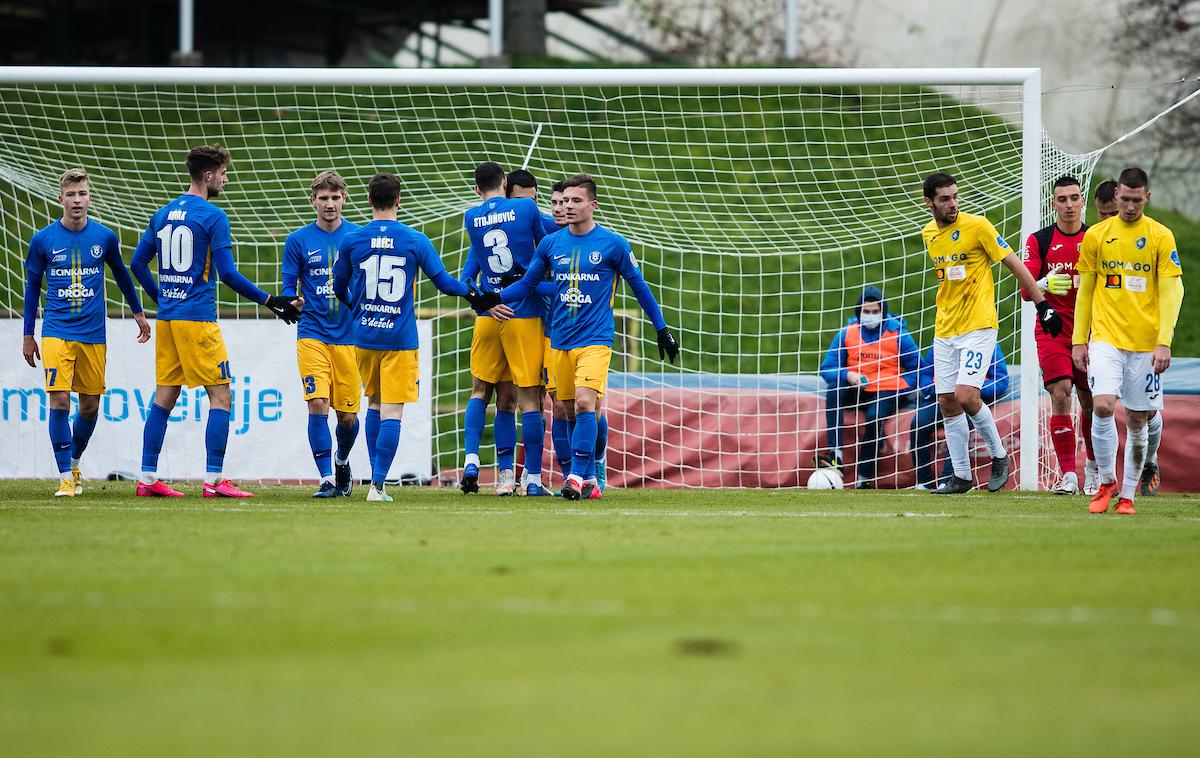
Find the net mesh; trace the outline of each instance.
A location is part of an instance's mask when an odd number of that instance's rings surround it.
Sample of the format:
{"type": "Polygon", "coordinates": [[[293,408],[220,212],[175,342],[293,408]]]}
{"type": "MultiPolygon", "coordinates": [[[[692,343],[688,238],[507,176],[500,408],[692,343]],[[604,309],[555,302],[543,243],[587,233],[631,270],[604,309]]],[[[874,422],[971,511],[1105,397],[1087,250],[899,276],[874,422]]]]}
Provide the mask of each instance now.
{"type": "MultiPolygon", "coordinates": [[[[467,244],[461,213],[477,201],[471,190],[473,167],[486,159],[514,169],[526,161],[543,186],[581,170],[594,175],[600,188],[598,221],[629,239],[683,349],[678,366],[660,362],[652,333],[626,287],[618,288],[612,407],[624,393],[654,392],[653,423],[662,445],[636,445],[634,432],[614,435],[609,475],[632,484],[686,485],[716,475],[725,486],[754,486],[774,481],[762,476],[762,451],[793,474],[774,483],[804,483],[798,471],[825,442],[820,404],[788,403],[798,394],[824,392],[815,374],[833,334],[845,323],[864,285],[877,285],[923,350],[932,343],[936,283],[918,233],[929,218],[919,195],[922,178],[935,169],[958,175],[964,211],[986,214],[1015,249],[1020,247],[1022,97],[1020,86],[920,87],[417,87],[42,85],[0,85],[0,181],[4,205],[0,305],[19,316],[23,294],[22,253],[31,234],[58,216],[56,175],[69,166],[83,166],[93,176],[93,216],[119,231],[127,261],[149,216],[186,186],[181,156],[195,144],[219,142],[232,151],[231,184],[219,201],[231,217],[238,268],[266,290],[280,289],[279,259],[285,235],[313,219],[306,188],[316,172],[334,167],[350,182],[349,219],[366,218],[365,183],[378,170],[394,171],[403,183],[401,218],[429,235],[452,273],[462,268],[467,244]],[[721,408],[721,398],[752,396],[754,412],[743,403],[721,408]]],[[[470,314],[426,283],[418,285],[419,308],[434,321],[434,470],[451,476],[461,464],[461,414],[469,393],[470,314]]],[[[1011,363],[1018,363],[1019,308],[1012,277],[997,276],[1001,347],[1011,363]]],[[[879,453],[881,465],[912,481],[907,415],[899,417],[879,453]]],[[[1042,178],[1075,172],[1086,185],[1097,156],[1070,156],[1044,141],[1042,178]]],[[[222,287],[219,304],[227,328],[265,313],[222,287]]],[[[997,407],[998,421],[1015,429],[1018,403],[997,407]]],[[[279,361],[295,362],[285,340],[265,346],[279,361]]],[[[850,441],[863,431],[861,416],[845,419],[850,441]]],[[[109,285],[110,308],[121,313],[120,294],[109,285]]],[[[1054,462],[1043,457],[1043,480],[1054,462]]]]}

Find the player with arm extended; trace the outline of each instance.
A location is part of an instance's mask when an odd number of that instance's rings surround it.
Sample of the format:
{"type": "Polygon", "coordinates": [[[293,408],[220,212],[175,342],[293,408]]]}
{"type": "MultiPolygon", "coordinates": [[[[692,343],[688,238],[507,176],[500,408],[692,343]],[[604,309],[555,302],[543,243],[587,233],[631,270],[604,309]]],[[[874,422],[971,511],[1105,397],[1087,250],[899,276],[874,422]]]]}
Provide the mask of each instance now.
{"type": "Polygon", "coordinates": [[[595,409],[606,388],[614,333],[613,300],[619,277],[624,278],[657,330],[660,357],[669,357],[673,364],[680,351],[625,239],[595,222],[592,216],[598,206],[595,182],[586,174],[578,174],[566,180],[563,195],[567,228],[543,240],[523,278],[498,294],[486,293],[478,300],[477,309],[500,300],[512,304],[527,298],[550,271],[557,295],[552,336],[558,391],[574,421],[572,470],[561,492],[565,500],[597,499],[601,496],[594,477],[594,454],[597,435],[595,409]]]}
{"type": "MultiPolygon", "coordinates": [[[[542,412],[543,315],[545,303],[534,293],[523,301],[498,308],[476,319],[471,348],[472,391],[464,415],[464,472],[461,488],[465,495],[478,491],[479,450],[487,404],[494,390],[497,396],[497,412],[494,426],[498,468],[497,495],[513,495],[516,488],[514,467],[516,428],[512,399],[515,386],[515,403],[522,413],[522,437],[528,481],[524,494],[548,495],[541,483],[541,461],[545,427],[542,412]]],[[[527,270],[536,245],[545,235],[542,217],[533,199],[506,197],[506,175],[502,167],[493,162],[482,163],[475,170],[475,191],[483,201],[464,213],[464,226],[470,240],[469,261],[460,279],[473,280],[475,271],[482,274],[483,291],[495,292],[527,270]]]]}
{"type": "MultiPolygon", "coordinates": [[[[373,220],[342,237],[340,253],[334,267],[334,293],[341,302],[353,310],[353,329],[356,360],[369,408],[378,412],[381,421],[373,443],[372,484],[366,499],[372,502],[392,502],[392,497],[385,492],[385,482],[399,443],[404,405],[418,401],[419,379],[418,336],[414,311],[415,281],[420,269],[442,293],[466,297],[469,293],[468,286],[450,276],[428,237],[397,220],[401,189],[399,181],[391,173],[376,173],[367,187],[373,220]]],[[[368,438],[374,430],[368,425],[368,438]]]]}
{"type": "Polygon", "coordinates": [[[994,352],[998,330],[992,263],[1003,262],[1038,308],[1038,324],[1052,337],[1062,332],[1062,319],[1046,301],[1031,274],[986,217],[960,212],[957,180],[948,173],[938,172],[928,175],[923,184],[924,201],[934,217],[921,232],[939,283],[933,348],[935,388],[943,418],[954,475],[933,494],[962,494],[974,488],[970,462],[968,416],[987,444],[992,461],[987,490],[995,492],[1007,484],[1011,463],[990,411],[979,395],[994,352]]]}
{"type": "Polygon", "coordinates": [[[1087,226],[1083,221],[1085,199],[1078,180],[1071,176],[1063,176],[1056,180],[1051,190],[1052,208],[1056,216],[1055,223],[1032,234],[1026,240],[1023,261],[1051,306],[1063,318],[1063,329],[1058,336],[1049,336],[1040,325],[1035,327],[1038,357],[1044,385],[1051,398],[1050,436],[1060,468],[1060,478],[1051,490],[1057,494],[1074,495],[1080,491],[1076,468],[1076,439],[1071,413],[1073,386],[1081,408],[1081,423],[1087,454],[1085,466],[1085,488],[1096,466],[1091,443],[1091,394],[1085,373],[1074,366],[1071,354],[1071,333],[1076,293],[1076,265],[1087,226]]]}
{"type": "Polygon", "coordinates": [[[150,339],[150,329],[130,275],[120,254],[118,237],[112,230],[87,215],[91,198],[89,177],[83,169],[69,169],[60,176],[60,201],[63,211],[61,218],[32,235],[25,265],[26,275],[22,356],[31,367],[36,367],[36,359],[42,359],[49,404],[49,434],[61,483],[54,496],[75,496],[83,493],[80,460],[96,426],[101,395],[105,392],[106,347],[105,264],[111,269],[113,277],[130,308],[138,328],[138,343],[144,343],[150,339]],[[34,335],[38,307],[45,277],[46,301],[43,316],[41,350],[34,335]],[[79,410],[72,426],[69,421],[72,391],[78,394],[79,410]]]}
{"type": "Polygon", "coordinates": [[[1077,269],[1081,278],[1075,313],[1073,356],[1076,366],[1087,371],[1093,395],[1093,444],[1102,484],[1088,507],[1091,513],[1106,513],[1113,496],[1119,494],[1117,513],[1134,515],[1134,498],[1152,445],[1147,428],[1151,412],[1163,410],[1163,376],[1171,361],[1171,344],[1184,292],[1181,263],[1174,236],[1168,228],[1143,213],[1150,196],[1150,179],[1144,170],[1132,166],[1121,172],[1115,194],[1119,213],[1092,226],[1085,235],[1077,269]],[[1114,415],[1118,398],[1124,407],[1127,430],[1123,482],[1116,482],[1116,456],[1119,443],[1114,415]]]}
{"type": "Polygon", "coordinates": [[[206,428],[206,471],[203,490],[204,497],[252,498],[222,476],[230,420],[232,371],[217,318],[215,273],[238,294],[264,306],[287,323],[295,323],[301,314],[287,298],[269,295],[245,278],[235,267],[228,214],[212,203],[228,182],[229,151],[217,145],[192,148],[185,159],[191,183],[187,191],[154,213],[134,253],[130,268],[151,299],[158,304],[156,346],[156,392],[144,428],[142,471],[137,488],[137,496],[179,497],[183,495],[157,478],[158,461],[171,413],[184,385],[205,388],[210,406],[206,428]],[[157,259],[158,280],[149,269],[150,259],[157,259]]]}
{"type": "MultiPolygon", "coordinates": [[[[343,218],[342,213],[347,194],[347,183],[336,171],[328,170],[318,174],[311,184],[309,199],[318,214],[314,222],[292,232],[285,241],[282,262],[283,296],[290,299],[300,298],[304,304],[297,330],[297,362],[304,395],[308,409],[308,438],[320,478],[320,485],[313,498],[331,498],[351,495],[352,479],[349,456],[359,430],[358,412],[362,393],[362,385],[357,366],[353,335],[353,312],[336,298],[333,291],[333,270],[344,237],[359,226],[343,218]],[[337,415],[335,456],[328,421],[331,406],[337,415]]],[[[377,429],[378,420],[376,416],[371,425],[377,429]]]]}

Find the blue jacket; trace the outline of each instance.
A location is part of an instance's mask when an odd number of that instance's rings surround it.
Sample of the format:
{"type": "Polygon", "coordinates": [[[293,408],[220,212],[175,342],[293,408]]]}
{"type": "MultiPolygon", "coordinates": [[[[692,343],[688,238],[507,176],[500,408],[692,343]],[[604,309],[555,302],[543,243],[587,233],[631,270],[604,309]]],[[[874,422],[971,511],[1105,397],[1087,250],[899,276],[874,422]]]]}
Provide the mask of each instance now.
{"type": "Polygon", "coordinates": [[[881,326],[874,329],[859,328],[864,343],[878,342],[885,330],[898,332],[899,357],[902,371],[902,377],[910,390],[916,386],[920,350],[907,329],[905,320],[890,313],[878,287],[866,287],[856,302],[855,313],[847,322],[846,326],[838,330],[825,355],[820,367],[820,376],[831,387],[848,385],[848,358],[845,344],[847,327],[859,324],[862,303],[866,300],[880,301],[885,316],[881,326]]]}
{"type": "MultiPolygon", "coordinates": [[[[1002,350],[997,343],[981,392],[986,397],[998,399],[1007,394],[1010,383],[1009,371],[1002,350]]],[[[919,385],[921,398],[927,401],[933,399],[936,393],[934,386],[934,365],[931,347],[920,356],[919,385]]]]}

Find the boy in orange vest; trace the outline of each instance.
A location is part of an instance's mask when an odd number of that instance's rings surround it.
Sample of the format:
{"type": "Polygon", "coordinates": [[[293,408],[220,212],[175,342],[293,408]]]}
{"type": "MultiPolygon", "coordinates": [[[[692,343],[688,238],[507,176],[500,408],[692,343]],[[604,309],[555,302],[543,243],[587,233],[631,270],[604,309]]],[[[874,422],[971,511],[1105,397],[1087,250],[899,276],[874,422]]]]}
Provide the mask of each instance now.
{"type": "Polygon", "coordinates": [[[858,299],[853,316],[835,336],[821,364],[820,374],[828,386],[825,406],[829,452],[817,456],[817,465],[841,467],[844,420],[845,411],[862,407],[867,420],[858,435],[856,489],[874,488],[878,444],[886,419],[895,413],[900,399],[912,389],[919,364],[919,349],[906,328],[904,320],[889,313],[881,290],[869,285],[858,299]]]}

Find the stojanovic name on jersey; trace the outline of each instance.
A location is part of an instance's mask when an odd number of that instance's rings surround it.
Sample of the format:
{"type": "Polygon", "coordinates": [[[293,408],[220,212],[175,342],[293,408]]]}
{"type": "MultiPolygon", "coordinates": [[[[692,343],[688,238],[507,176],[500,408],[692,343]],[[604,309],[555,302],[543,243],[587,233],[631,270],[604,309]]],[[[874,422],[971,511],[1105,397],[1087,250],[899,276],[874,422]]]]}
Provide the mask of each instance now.
{"type": "Polygon", "coordinates": [[[516,222],[516,210],[508,210],[499,212],[491,212],[485,215],[475,217],[472,223],[474,228],[479,228],[507,222],[516,222]]]}

